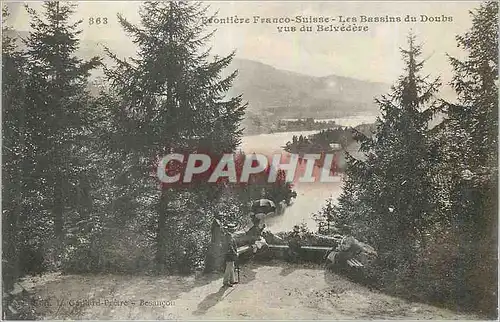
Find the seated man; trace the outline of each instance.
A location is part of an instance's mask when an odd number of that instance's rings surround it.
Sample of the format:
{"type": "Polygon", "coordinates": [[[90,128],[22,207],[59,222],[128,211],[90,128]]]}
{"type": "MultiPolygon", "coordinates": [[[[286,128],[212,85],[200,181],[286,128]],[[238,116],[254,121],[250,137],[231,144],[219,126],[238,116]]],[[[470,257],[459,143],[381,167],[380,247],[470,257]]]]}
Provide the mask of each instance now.
{"type": "Polygon", "coordinates": [[[345,236],[340,240],[339,244],[327,253],[326,258],[331,264],[340,265],[346,265],[348,260],[355,258],[358,254],[362,252],[362,248],[354,237],[350,236],[345,236]]]}
{"type": "Polygon", "coordinates": [[[351,258],[356,255],[360,253],[362,250],[358,242],[354,237],[350,236],[347,236],[343,238],[338,247],[338,251],[347,253],[349,258],[351,258]]]}
{"type": "Polygon", "coordinates": [[[265,224],[261,223],[261,221],[257,219],[253,219],[253,226],[248,230],[247,234],[254,253],[254,255],[257,251],[257,250],[262,248],[268,244],[262,236],[262,233],[265,227],[266,227],[265,224]]]}

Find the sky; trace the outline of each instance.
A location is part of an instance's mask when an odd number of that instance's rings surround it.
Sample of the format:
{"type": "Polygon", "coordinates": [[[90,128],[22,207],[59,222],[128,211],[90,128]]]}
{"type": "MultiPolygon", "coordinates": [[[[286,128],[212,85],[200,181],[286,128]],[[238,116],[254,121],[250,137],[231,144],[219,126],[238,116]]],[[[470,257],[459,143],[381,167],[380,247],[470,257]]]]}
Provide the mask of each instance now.
{"type": "MultiPolygon", "coordinates": [[[[206,2],[210,7],[210,12],[219,11],[218,18],[230,16],[247,17],[251,19],[255,16],[266,17],[294,17],[298,15],[304,16],[325,17],[352,16],[358,19],[357,25],[367,25],[370,31],[353,33],[327,32],[315,32],[307,33],[299,32],[279,33],[276,24],[211,24],[217,31],[210,44],[214,54],[227,54],[236,49],[236,57],[255,60],[283,69],[316,76],[337,75],[372,81],[393,83],[402,72],[402,64],[399,48],[406,45],[406,38],[410,29],[416,35],[418,40],[423,46],[423,58],[427,59],[425,72],[433,76],[441,76],[445,83],[451,79],[452,73],[446,54],[461,58],[465,54],[457,47],[455,36],[463,33],[472,25],[469,11],[479,6],[480,2],[454,1],[415,2],[399,1],[388,2],[370,1],[329,1],[323,2],[307,1],[280,2],[234,1],[216,2],[206,2]],[[360,23],[360,16],[399,16],[403,18],[409,14],[421,19],[419,15],[452,17],[452,22],[428,23],[360,23]]],[[[131,1],[124,2],[114,1],[102,2],[79,2],[75,19],[84,19],[82,38],[105,44],[119,53],[130,51],[133,45],[117,22],[116,14],[120,13],[133,23],[139,22],[138,8],[140,3],[131,1]],[[89,17],[108,17],[108,25],[88,25],[89,17]]],[[[11,17],[9,23],[19,30],[29,30],[29,20],[21,3],[10,3],[11,17]]],[[[34,2],[29,5],[36,9],[40,8],[40,3],[34,2]]],[[[290,24],[299,28],[303,24],[290,24]]]]}

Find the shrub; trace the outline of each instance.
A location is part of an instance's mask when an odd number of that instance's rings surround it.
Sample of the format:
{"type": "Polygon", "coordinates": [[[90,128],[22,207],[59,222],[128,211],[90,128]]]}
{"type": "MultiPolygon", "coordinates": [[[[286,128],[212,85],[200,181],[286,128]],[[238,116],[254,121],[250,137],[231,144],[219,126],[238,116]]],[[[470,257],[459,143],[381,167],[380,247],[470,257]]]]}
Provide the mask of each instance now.
{"type": "Polygon", "coordinates": [[[154,256],[150,243],[141,235],[128,229],[123,228],[112,231],[108,231],[107,235],[91,236],[88,238],[79,238],[77,243],[68,244],[63,255],[62,268],[65,273],[84,273],[92,272],[123,273],[146,272],[151,270],[154,256]]]}

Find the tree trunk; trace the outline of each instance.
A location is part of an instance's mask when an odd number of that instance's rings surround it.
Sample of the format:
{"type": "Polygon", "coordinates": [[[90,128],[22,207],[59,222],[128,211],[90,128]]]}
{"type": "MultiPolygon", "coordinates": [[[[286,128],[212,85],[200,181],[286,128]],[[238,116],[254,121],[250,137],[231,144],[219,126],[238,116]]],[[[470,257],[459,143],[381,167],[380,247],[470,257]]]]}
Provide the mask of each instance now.
{"type": "Polygon", "coordinates": [[[3,259],[4,263],[3,268],[4,269],[3,276],[3,291],[9,291],[13,286],[15,281],[18,277],[18,270],[19,254],[17,245],[17,241],[18,219],[21,212],[22,202],[20,187],[20,183],[14,176],[15,184],[12,186],[13,190],[17,192],[15,199],[15,204],[12,210],[8,211],[4,220],[3,234],[4,232],[3,243],[4,248],[3,253],[3,259]]]}
{"type": "Polygon", "coordinates": [[[63,198],[61,184],[61,180],[57,180],[58,182],[54,188],[54,202],[53,206],[54,226],[54,230],[55,236],[57,240],[62,241],[63,233],[63,198]]]}
{"type": "MultiPolygon", "coordinates": [[[[25,121],[26,111],[24,107],[20,112],[19,127],[19,144],[21,155],[17,167],[16,165],[10,178],[13,181],[3,186],[11,190],[10,195],[14,202],[12,209],[6,215],[3,222],[4,226],[2,230],[4,234],[2,246],[4,246],[3,257],[5,264],[1,266],[5,269],[3,275],[3,290],[8,291],[12,288],[16,280],[19,276],[19,262],[20,254],[18,244],[18,232],[19,222],[23,209],[23,199],[25,196],[23,189],[23,184],[25,175],[26,162],[25,121]]],[[[5,130],[12,133],[8,136],[12,136],[13,130],[9,128],[5,130]]],[[[5,177],[8,178],[8,173],[5,177]]]]}
{"type": "MultiPolygon", "coordinates": [[[[64,209],[63,190],[63,184],[62,175],[66,175],[66,171],[64,169],[66,165],[62,159],[62,154],[58,144],[55,148],[54,163],[53,165],[56,172],[51,174],[56,176],[54,183],[54,202],[53,206],[54,226],[54,231],[56,239],[58,242],[58,249],[56,254],[58,260],[61,253],[63,238],[63,213],[64,209]]],[[[58,119],[63,119],[62,107],[59,103],[62,99],[63,95],[62,94],[63,83],[61,75],[59,73],[62,69],[58,60],[55,65],[55,83],[58,85],[54,87],[55,98],[59,101],[55,107],[55,117],[58,119]]],[[[58,15],[60,12],[59,2],[57,0],[56,5],[56,11],[58,15]]],[[[59,30],[59,19],[56,22],[56,30],[59,30]]],[[[60,49],[58,44],[57,47],[57,55],[60,55],[60,49]]]]}
{"type": "Polygon", "coordinates": [[[158,215],[157,237],[156,244],[156,264],[158,272],[162,272],[165,270],[166,260],[166,232],[167,210],[167,190],[162,189],[157,211],[158,215]]]}
{"type": "Polygon", "coordinates": [[[219,271],[223,267],[224,261],[224,257],[222,243],[222,231],[220,226],[220,222],[215,218],[212,223],[211,232],[211,240],[205,259],[205,265],[204,272],[209,273],[215,271],[219,271]]]}

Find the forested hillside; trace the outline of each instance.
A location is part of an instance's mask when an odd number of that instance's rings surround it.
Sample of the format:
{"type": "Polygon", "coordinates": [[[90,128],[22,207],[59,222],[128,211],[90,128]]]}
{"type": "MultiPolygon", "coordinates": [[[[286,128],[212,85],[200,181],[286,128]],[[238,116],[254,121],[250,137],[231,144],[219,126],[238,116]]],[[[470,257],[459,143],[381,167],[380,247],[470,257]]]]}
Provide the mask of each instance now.
{"type": "MultiPolygon", "coordinates": [[[[158,160],[172,152],[191,153],[208,150],[213,156],[234,152],[241,139],[241,123],[246,107],[240,96],[227,97],[227,93],[236,75],[235,71],[224,77],[221,72],[230,65],[234,55],[214,58],[198,49],[209,40],[203,24],[194,21],[205,13],[202,5],[171,2],[144,4],[141,26],[131,25],[124,16],[119,21],[126,33],[139,39],[137,57],[134,61],[120,57],[107,48],[106,59],[115,63],[102,65],[103,57],[80,58],[79,24],[69,24],[76,5],[60,2],[46,2],[39,13],[28,7],[33,30],[25,35],[22,46],[11,36],[16,34],[5,23],[2,54],[3,88],[2,102],[3,110],[3,269],[4,291],[10,290],[17,278],[28,274],[59,270],[66,272],[114,272],[187,273],[202,268],[206,248],[210,235],[210,224],[215,216],[243,224],[242,215],[251,199],[259,196],[260,187],[230,187],[198,184],[195,188],[181,188],[162,185],[156,176],[158,160]],[[104,76],[91,93],[89,74],[98,69],[104,76]],[[164,34],[157,34],[158,29],[166,30],[164,34]]],[[[279,184],[267,188],[283,190],[279,184]]],[[[8,21],[8,13],[5,9],[2,16],[8,21]]]]}
{"type": "Polygon", "coordinates": [[[19,42],[18,33],[9,28],[9,13],[3,7],[2,68],[2,271],[5,318],[20,318],[10,306],[15,283],[25,276],[56,272],[80,274],[186,275],[214,268],[205,263],[213,219],[236,223],[239,229],[248,221],[249,202],[260,197],[261,188],[276,204],[290,196],[292,186],[283,179],[274,184],[261,180],[252,185],[209,184],[203,181],[187,187],[162,184],[158,178],[159,159],[170,153],[208,153],[217,157],[237,153],[242,139],[245,113],[249,110],[261,118],[305,116],[371,111],[380,114],[375,125],[360,126],[347,136],[344,130],[325,131],[314,137],[326,145],[337,139],[347,158],[342,194],[338,200],[330,200],[316,218],[331,221],[338,231],[374,246],[380,256],[367,275],[373,277],[372,287],[391,294],[450,307],[455,310],[474,311],[487,318],[497,317],[498,225],[498,2],[487,1],[471,13],[472,28],[455,39],[465,57],[448,57],[455,74],[451,84],[458,99],[449,102],[438,95],[441,84],[438,72],[430,77],[423,73],[422,40],[410,34],[400,53],[405,66],[391,90],[383,84],[363,82],[336,76],[317,78],[281,71],[256,62],[236,61],[234,54],[222,57],[203,50],[210,41],[211,30],[204,21],[206,10],[202,3],[174,2],[144,2],[137,26],[120,15],[118,23],[137,46],[134,59],[107,48],[95,55],[79,38],[82,23],[70,23],[77,5],[60,2],[45,2],[40,12],[27,7],[31,29],[19,42]],[[358,146],[362,157],[354,156],[351,146],[358,146]],[[99,80],[90,77],[100,73],[99,80]]]}
{"type": "Polygon", "coordinates": [[[336,206],[327,205],[320,214],[324,220],[331,218],[341,229],[342,233],[352,234],[373,245],[380,251],[381,256],[377,273],[380,277],[379,286],[383,289],[418,299],[481,311],[492,317],[497,316],[497,260],[498,220],[497,214],[498,168],[498,2],[487,2],[471,14],[473,26],[465,35],[457,36],[457,43],[467,54],[466,59],[449,58],[455,74],[452,84],[458,98],[458,103],[452,103],[436,98],[441,83],[439,78],[433,79],[420,72],[425,62],[421,57],[420,40],[410,35],[407,46],[400,51],[407,68],[390,92],[377,100],[380,110],[374,137],[359,133],[358,139],[366,159],[348,157],[347,176],[342,194],[336,206]],[[443,121],[432,127],[428,124],[435,113],[444,113],[443,121]]]}

